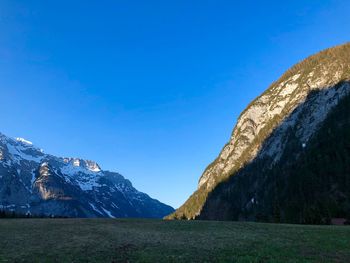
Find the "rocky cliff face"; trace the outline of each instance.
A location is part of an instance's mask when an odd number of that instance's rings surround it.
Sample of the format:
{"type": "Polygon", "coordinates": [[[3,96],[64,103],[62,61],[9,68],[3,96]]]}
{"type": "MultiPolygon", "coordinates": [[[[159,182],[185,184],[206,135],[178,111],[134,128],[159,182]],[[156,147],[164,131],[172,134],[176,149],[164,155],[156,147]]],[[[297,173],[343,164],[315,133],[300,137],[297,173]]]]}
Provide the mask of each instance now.
{"type": "Polygon", "coordinates": [[[0,209],[11,211],[24,214],[29,213],[35,215],[49,215],[73,217],[137,217],[160,218],[174,211],[171,207],[161,203],[145,194],[136,190],[131,183],[118,173],[103,171],[97,163],[76,158],[61,158],[44,153],[41,149],[36,148],[32,143],[21,138],[12,139],[0,133],[0,209]]]}
{"type": "MultiPolygon", "coordinates": [[[[277,165],[281,160],[288,142],[286,135],[289,130],[294,130],[297,139],[302,148],[307,146],[308,142],[321,126],[327,116],[339,102],[343,98],[349,94],[350,88],[348,81],[350,77],[350,44],[346,44],[319,53],[298,64],[286,72],[278,81],[274,83],[260,96],[251,103],[240,116],[230,139],[214,162],[208,166],[199,180],[198,189],[183,206],[178,209],[170,218],[176,217],[185,218],[194,218],[200,216],[209,193],[213,191],[219,183],[229,180],[249,164],[257,159],[269,158],[269,166],[277,165]]],[[[268,164],[260,163],[263,167],[268,164]]]]}

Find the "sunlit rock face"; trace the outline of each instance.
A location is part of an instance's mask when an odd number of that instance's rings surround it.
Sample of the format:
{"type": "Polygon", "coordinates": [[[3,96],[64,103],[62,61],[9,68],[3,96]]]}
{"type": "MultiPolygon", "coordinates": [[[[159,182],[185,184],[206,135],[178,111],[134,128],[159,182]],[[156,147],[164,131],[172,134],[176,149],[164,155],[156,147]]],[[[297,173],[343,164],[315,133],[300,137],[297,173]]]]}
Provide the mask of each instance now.
{"type": "MultiPolygon", "coordinates": [[[[328,89],[341,81],[344,68],[335,61],[327,65],[316,65],[314,69],[306,72],[301,69],[294,75],[279,83],[275,84],[264,94],[251,103],[251,104],[242,114],[239,118],[229,141],[220,154],[215,164],[204,172],[199,181],[198,188],[205,184],[207,188],[212,188],[216,178],[221,176],[226,177],[235,166],[240,165],[239,159],[249,147],[250,152],[248,159],[255,157],[256,153],[259,148],[259,144],[253,145],[255,139],[257,139],[263,129],[267,128],[271,130],[279,124],[286,117],[290,115],[297,106],[301,104],[312,90],[325,90],[325,92],[318,94],[317,103],[304,106],[307,107],[313,107],[315,111],[311,111],[314,118],[310,123],[309,119],[305,119],[305,123],[299,125],[303,125],[309,124],[308,129],[304,129],[300,131],[302,140],[307,141],[319,124],[325,117],[328,110],[334,106],[341,97],[347,94],[348,90],[348,84],[339,90],[327,92],[328,89]],[[271,123],[275,118],[279,118],[279,122],[271,123]],[[328,71],[329,67],[336,71],[328,71]],[[321,74],[315,74],[315,72],[321,72],[321,74]]],[[[277,154],[277,159],[279,148],[272,148],[269,153],[270,155],[277,154]]],[[[294,125],[295,123],[289,123],[289,125],[294,125]]],[[[280,139],[276,137],[276,142],[280,139]]]]}
{"type": "Polygon", "coordinates": [[[281,78],[270,86],[266,91],[253,101],[249,105],[242,113],[238,119],[230,138],[215,161],[206,168],[199,180],[198,189],[170,218],[176,217],[185,218],[194,218],[200,215],[203,206],[208,194],[221,182],[227,180],[248,163],[257,158],[270,157],[274,163],[278,163],[284,151],[286,142],[283,138],[287,130],[291,128],[296,129],[296,135],[302,145],[306,146],[308,141],[319,128],[328,114],[338,103],[343,97],[349,94],[350,87],[347,81],[350,77],[350,43],[320,52],[289,69],[281,78]],[[268,147],[261,147],[268,137],[268,147]],[[274,132],[273,137],[269,137],[277,127],[279,132],[274,132]],[[308,114],[303,115],[307,109],[308,114]],[[312,99],[307,99],[312,95],[312,99]]]}
{"type": "Polygon", "coordinates": [[[12,139],[0,133],[0,209],[18,212],[23,214],[64,216],[71,217],[136,217],[159,218],[173,212],[173,208],[151,198],[146,194],[138,191],[132,186],[131,182],[118,173],[111,172],[102,170],[96,162],[77,158],[62,158],[46,154],[41,149],[37,148],[29,141],[22,138],[12,139]]]}

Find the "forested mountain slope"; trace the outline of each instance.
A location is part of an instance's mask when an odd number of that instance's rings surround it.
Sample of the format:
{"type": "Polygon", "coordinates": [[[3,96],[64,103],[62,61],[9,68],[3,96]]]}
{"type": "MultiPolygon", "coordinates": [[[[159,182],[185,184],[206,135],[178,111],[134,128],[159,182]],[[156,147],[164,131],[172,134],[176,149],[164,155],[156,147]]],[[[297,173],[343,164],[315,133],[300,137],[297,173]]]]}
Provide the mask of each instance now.
{"type": "Polygon", "coordinates": [[[348,182],[346,171],[346,155],[347,147],[345,138],[336,142],[329,134],[327,143],[320,137],[327,137],[324,133],[324,129],[333,134],[334,138],[345,136],[350,130],[346,130],[347,117],[342,118],[338,123],[343,123],[344,135],[340,134],[336,125],[332,125],[335,112],[341,110],[345,113],[335,115],[346,116],[345,110],[350,90],[350,44],[345,44],[321,52],[308,58],[290,69],[247,107],[239,118],[229,141],[225,146],[217,159],[207,167],[199,181],[198,190],[174,213],[167,218],[233,219],[293,222],[326,222],[330,217],[345,216],[348,210],[349,196],[344,187],[348,182]],[[321,158],[342,158],[342,162],[331,159],[328,162],[321,158]],[[313,171],[308,170],[312,165],[313,171]]]}

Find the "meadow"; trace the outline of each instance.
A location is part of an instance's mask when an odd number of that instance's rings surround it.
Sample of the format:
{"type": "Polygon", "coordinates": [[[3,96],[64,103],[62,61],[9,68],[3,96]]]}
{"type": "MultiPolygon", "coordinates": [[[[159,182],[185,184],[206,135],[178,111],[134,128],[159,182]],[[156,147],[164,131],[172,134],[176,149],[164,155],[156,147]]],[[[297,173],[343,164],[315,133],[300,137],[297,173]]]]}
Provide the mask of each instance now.
{"type": "Polygon", "coordinates": [[[271,224],[240,222],[190,221],[176,221],[125,219],[0,219],[0,262],[257,262],[350,262],[350,227],[344,226],[288,225],[282,224],[271,224]]]}

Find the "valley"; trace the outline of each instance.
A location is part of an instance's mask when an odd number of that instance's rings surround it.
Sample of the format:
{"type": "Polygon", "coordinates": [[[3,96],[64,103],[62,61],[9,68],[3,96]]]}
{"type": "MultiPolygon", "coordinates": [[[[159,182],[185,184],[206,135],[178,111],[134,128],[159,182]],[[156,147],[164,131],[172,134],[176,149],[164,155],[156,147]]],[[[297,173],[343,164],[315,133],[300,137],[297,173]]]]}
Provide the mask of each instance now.
{"type": "Polygon", "coordinates": [[[245,222],[201,221],[168,221],[151,219],[8,219],[0,219],[0,262],[257,262],[350,262],[350,228],[346,226],[327,226],[305,225],[272,224],[245,222]]]}

